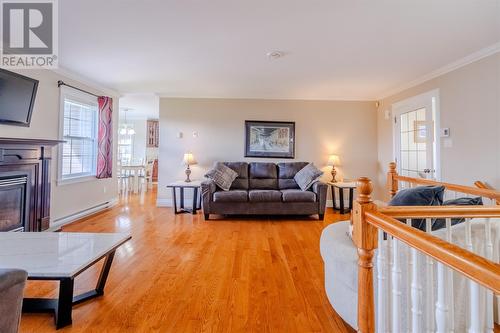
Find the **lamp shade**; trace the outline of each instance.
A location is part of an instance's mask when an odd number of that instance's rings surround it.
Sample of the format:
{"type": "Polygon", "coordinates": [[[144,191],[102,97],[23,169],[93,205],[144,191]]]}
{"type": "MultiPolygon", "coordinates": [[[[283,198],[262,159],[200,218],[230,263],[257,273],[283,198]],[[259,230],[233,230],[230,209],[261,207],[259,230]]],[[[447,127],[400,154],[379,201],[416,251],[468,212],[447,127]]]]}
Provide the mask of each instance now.
{"type": "Polygon", "coordinates": [[[184,156],[183,160],[183,164],[187,166],[197,164],[197,161],[195,159],[193,154],[191,153],[185,153],[184,156]]]}
{"type": "Polygon", "coordinates": [[[330,155],[328,161],[328,165],[331,166],[339,166],[340,164],[340,159],[338,155],[330,155]]]}

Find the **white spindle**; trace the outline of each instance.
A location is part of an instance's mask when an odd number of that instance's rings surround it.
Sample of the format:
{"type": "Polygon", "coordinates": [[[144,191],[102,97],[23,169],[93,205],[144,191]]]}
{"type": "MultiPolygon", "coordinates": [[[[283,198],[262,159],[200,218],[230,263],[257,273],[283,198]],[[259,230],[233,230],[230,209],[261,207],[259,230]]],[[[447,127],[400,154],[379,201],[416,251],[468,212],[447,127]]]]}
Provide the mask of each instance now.
{"type": "MultiPolygon", "coordinates": [[[[426,307],[425,305],[426,313],[426,329],[429,333],[434,331],[434,304],[435,304],[434,299],[433,266],[433,261],[431,257],[426,256],[426,307]]],[[[431,218],[426,218],[426,232],[429,233],[431,232],[432,222],[431,218]]]]}
{"type": "MultiPolygon", "coordinates": [[[[447,293],[448,315],[448,326],[451,332],[455,331],[454,330],[454,297],[453,274],[453,270],[446,266],[447,293]]],[[[446,239],[449,243],[453,243],[452,240],[452,232],[451,228],[452,218],[446,218],[446,239]]]]}
{"type": "Polygon", "coordinates": [[[378,238],[379,248],[377,256],[377,284],[378,288],[377,293],[377,332],[388,332],[387,307],[387,296],[388,298],[387,289],[388,284],[387,281],[387,268],[386,263],[387,257],[387,245],[388,241],[384,241],[384,232],[379,229],[378,234],[378,238]]]}
{"type": "MultiPolygon", "coordinates": [[[[478,284],[469,279],[468,278],[469,294],[469,317],[468,315],[469,326],[468,333],[481,333],[480,307],[480,289],[478,284]]],[[[465,241],[467,250],[473,251],[472,237],[471,224],[471,219],[466,218],[465,223],[465,241]]]]}
{"type": "Polygon", "coordinates": [[[386,250],[387,248],[386,257],[386,273],[387,283],[385,287],[385,291],[387,304],[387,331],[390,332],[392,323],[392,288],[391,290],[392,282],[392,255],[393,251],[392,247],[393,243],[392,240],[392,236],[386,234],[387,241],[386,242],[386,250]]]}
{"type": "Polygon", "coordinates": [[[436,310],[435,314],[436,318],[436,324],[437,328],[436,332],[440,333],[444,333],[448,332],[448,308],[447,304],[446,281],[445,268],[442,263],[438,262],[437,265],[437,295],[436,310]]]}
{"type": "MultiPolygon", "coordinates": [[[[412,265],[413,265],[411,253],[411,247],[405,244],[404,246],[406,265],[406,279],[404,288],[406,296],[403,301],[405,302],[406,310],[406,322],[407,327],[410,327],[411,319],[412,318],[411,311],[411,302],[410,297],[411,279],[412,265]]],[[[411,227],[412,225],[412,219],[406,219],[406,224],[411,227]]]]}
{"type": "MultiPolygon", "coordinates": [[[[486,298],[485,303],[486,310],[485,327],[486,332],[493,332],[494,328],[493,307],[493,294],[491,290],[487,289],[486,288],[485,295],[486,298]]],[[[491,221],[488,217],[485,222],[485,252],[486,258],[492,260],[493,258],[493,244],[491,232],[491,221]]]]}
{"type": "Polygon", "coordinates": [[[401,280],[400,251],[399,241],[395,238],[393,238],[392,243],[393,246],[392,251],[393,258],[392,267],[392,325],[392,332],[400,332],[401,330],[400,320],[401,310],[401,286],[400,288],[401,280]]]}
{"type": "Polygon", "coordinates": [[[411,289],[411,296],[412,310],[411,308],[412,316],[412,332],[422,332],[422,285],[420,275],[421,273],[419,269],[420,255],[416,249],[412,247],[411,251],[412,259],[412,271],[411,278],[412,276],[411,289]]]}
{"type": "Polygon", "coordinates": [[[480,311],[480,290],[479,285],[471,280],[469,280],[470,302],[470,324],[468,332],[471,333],[478,333],[482,332],[481,328],[480,311]]]}

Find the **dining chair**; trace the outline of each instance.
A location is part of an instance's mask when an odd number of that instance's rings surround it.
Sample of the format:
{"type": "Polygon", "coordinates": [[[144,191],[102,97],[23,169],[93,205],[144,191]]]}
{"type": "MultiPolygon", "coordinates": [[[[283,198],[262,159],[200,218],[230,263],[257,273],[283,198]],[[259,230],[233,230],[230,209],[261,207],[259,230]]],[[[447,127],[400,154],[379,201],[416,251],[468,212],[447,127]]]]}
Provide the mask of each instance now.
{"type": "Polygon", "coordinates": [[[141,186],[141,190],[142,190],[142,186],[144,186],[144,191],[147,193],[148,189],[152,189],[153,173],[154,160],[148,160],[145,165],[143,174],[140,176],[139,185],[141,186]]]}

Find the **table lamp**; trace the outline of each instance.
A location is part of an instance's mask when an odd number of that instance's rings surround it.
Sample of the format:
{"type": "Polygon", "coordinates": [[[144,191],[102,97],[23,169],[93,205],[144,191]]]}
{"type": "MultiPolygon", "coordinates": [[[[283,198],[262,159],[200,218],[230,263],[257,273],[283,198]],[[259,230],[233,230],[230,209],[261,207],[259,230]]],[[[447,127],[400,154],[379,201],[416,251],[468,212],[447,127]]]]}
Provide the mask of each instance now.
{"type": "Polygon", "coordinates": [[[332,166],[332,172],[331,170],[332,178],[331,182],[335,183],[336,181],[335,177],[337,172],[336,171],[335,166],[339,166],[340,164],[340,159],[338,155],[330,155],[328,161],[328,166],[332,166]]]}
{"type": "Polygon", "coordinates": [[[190,177],[191,172],[190,167],[190,165],[194,165],[198,163],[197,162],[194,157],[192,153],[185,153],[184,156],[183,160],[183,164],[187,167],[185,171],[186,177],[185,182],[191,182],[190,177]]]}

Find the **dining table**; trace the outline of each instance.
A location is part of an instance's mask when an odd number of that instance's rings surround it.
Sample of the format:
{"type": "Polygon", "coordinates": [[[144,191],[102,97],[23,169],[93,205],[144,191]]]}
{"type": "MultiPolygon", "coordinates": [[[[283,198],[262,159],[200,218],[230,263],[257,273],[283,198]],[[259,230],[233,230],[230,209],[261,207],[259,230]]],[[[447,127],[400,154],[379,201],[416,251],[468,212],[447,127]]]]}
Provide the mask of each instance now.
{"type": "Polygon", "coordinates": [[[125,173],[125,175],[130,175],[133,179],[133,191],[136,195],[139,191],[139,177],[141,174],[145,174],[145,165],[141,164],[126,164],[121,166],[122,173],[125,173]]]}

